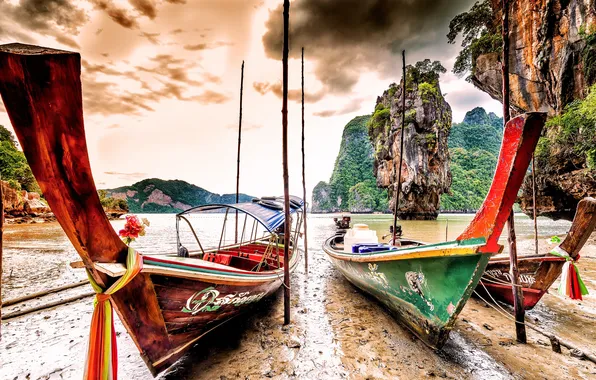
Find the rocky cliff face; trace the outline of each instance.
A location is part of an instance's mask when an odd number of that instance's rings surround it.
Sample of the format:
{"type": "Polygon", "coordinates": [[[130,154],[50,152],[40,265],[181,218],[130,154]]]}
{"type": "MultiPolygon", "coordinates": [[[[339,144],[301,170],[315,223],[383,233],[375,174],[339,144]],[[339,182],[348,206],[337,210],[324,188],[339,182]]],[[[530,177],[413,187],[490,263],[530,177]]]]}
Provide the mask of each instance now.
{"type": "MultiPolygon", "coordinates": [[[[572,100],[585,98],[591,85],[596,82],[596,3],[592,0],[544,0],[511,2],[510,24],[511,30],[511,52],[510,63],[511,100],[512,106],[517,112],[536,111],[548,112],[549,116],[560,115],[572,100]]],[[[552,128],[547,131],[541,146],[549,145],[548,153],[550,160],[537,160],[536,174],[537,180],[537,210],[539,214],[557,218],[572,219],[578,201],[583,197],[596,195],[596,172],[586,164],[586,158],[573,154],[573,146],[556,140],[559,130],[552,128]]],[[[471,80],[476,86],[496,99],[501,100],[501,87],[500,53],[481,54],[475,59],[471,80]]],[[[522,190],[521,205],[525,212],[532,213],[531,181],[527,177],[522,190]]],[[[500,21],[500,1],[492,0],[495,23],[500,21]]]]}
{"type": "Polygon", "coordinates": [[[355,213],[368,213],[376,211],[383,212],[388,211],[387,192],[376,187],[376,182],[373,172],[373,147],[369,139],[367,126],[370,119],[370,115],[354,117],[345,127],[343,133],[339,151],[329,183],[321,181],[313,188],[312,207],[312,212],[332,212],[347,211],[355,213]]]}
{"type": "Polygon", "coordinates": [[[399,187],[401,191],[398,215],[400,219],[435,219],[439,212],[441,194],[447,192],[451,184],[447,143],[452,117],[451,108],[442,95],[439,84],[439,73],[445,70],[436,62],[432,64],[427,60],[407,67],[406,103],[403,162],[399,169],[400,145],[400,136],[402,132],[402,91],[403,81],[398,85],[393,84],[378,98],[374,113],[369,124],[369,135],[375,148],[374,161],[374,171],[378,186],[388,189],[390,208],[394,208],[394,185],[397,181],[396,168],[401,171],[402,180],[399,187]]]}
{"type": "MultiPolygon", "coordinates": [[[[588,37],[596,31],[596,8],[594,0],[542,0],[540,1],[519,1],[511,2],[510,18],[510,70],[511,106],[519,112],[536,111],[548,112],[550,116],[560,113],[571,100],[586,97],[588,85],[596,80],[596,40],[588,37]]],[[[478,56],[475,61],[471,80],[480,89],[501,102],[502,96],[502,81],[500,57],[501,53],[490,53],[478,56]]],[[[500,23],[501,13],[501,1],[491,0],[495,22],[500,23]]]]}
{"type": "Polygon", "coordinates": [[[8,223],[27,223],[37,221],[51,221],[55,219],[48,205],[43,201],[38,193],[34,192],[28,192],[24,190],[16,190],[9,185],[8,182],[0,181],[0,185],[3,191],[4,210],[6,214],[6,219],[8,223]],[[38,217],[38,220],[33,219],[38,217]]]}

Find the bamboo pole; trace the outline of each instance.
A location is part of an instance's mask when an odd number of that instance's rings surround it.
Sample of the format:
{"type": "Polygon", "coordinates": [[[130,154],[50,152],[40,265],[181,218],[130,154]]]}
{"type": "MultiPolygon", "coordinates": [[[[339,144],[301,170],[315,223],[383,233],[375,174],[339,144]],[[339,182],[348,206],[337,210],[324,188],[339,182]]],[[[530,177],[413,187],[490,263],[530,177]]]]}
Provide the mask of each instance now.
{"type": "MultiPolygon", "coordinates": [[[[523,343],[527,341],[525,326],[525,312],[523,304],[523,294],[522,290],[519,286],[519,275],[517,257],[516,237],[514,223],[514,214],[512,208],[508,220],[508,228],[509,234],[508,238],[510,262],[510,272],[512,279],[512,289],[514,301],[514,309],[516,324],[516,337],[518,342],[523,343]]],[[[503,50],[502,56],[503,98],[503,116],[504,126],[510,119],[509,66],[509,53],[510,49],[509,42],[509,0],[502,0],[502,28],[503,50]]]]}
{"type": "Polygon", "coordinates": [[[287,107],[288,99],[288,81],[289,29],[289,9],[290,5],[289,0],[284,0],[284,8],[283,12],[284,26],[283,54],[282,59],[283,72],[282,115],[282,140],[283,147],[282,151],[283,159],[284,203],[285,218],[284,225],[284,325],[291,323],[290,312],[290,283],[289,260],[289,250],[291,230],[290,217],[289,187],[288,168],[288,111],[287,107]]]}
{"type": "Polygon", "coordinates": [[[97,294],[93,291],[89,292],[61,300],[55,301],[45,304],[33,307],[28,309],[20,310],[7,314],[6,314],[4,318],[5,320],[32,313],[38,311],[65,304],[68,303],[96,295],[97,294]]]}
{"type": "Polygon", "coordinates": [[[532,187],[533,209],[533,216],[534,230],[535,250],[535,254],[538,255],[538,231],[537,226],[536,193],[535,169],[535,159],[533,154],[532,161],[532,187]]]}
{"type": "MultiPolygon", "coordinates": [[[[238,137],[237,160],[237,170],[236,193],[236,203],[239,203],[239,191],[240,169],[240,163],[241,143],[242,121],[243,92],[244,65],[244,61],[243,59],[241,69],[241,81],[240,94],[239,117],[238,137]]],[[[236,209],[235,218],[235,243],[239,242],[238,241],[238,212],[236,209]]]]}
{"type": "MultiPolygon", "coordinates": [[[[394,208],[393,231],[393,245],[397,245],[397,215],[399,207],[399,202],[401,187],[401,170],[403,159],[404,134],[405,126],[405,109],[406,87],[406,71],[405,50],[402,50],[403,81],[402,88],[402,119],[401,128],[400,155],[399,166],[397,170],[398,175],[398,179],[396,185],[394,188],[394,197],[395,201],[394,208]]],[[[395,165],[393,165],[395,170],[395,165]]]]}
{"type": "Polygon", "coordinates": [[[308,273],[308,250],[307,227],[307,215],[306,194],[305,171],[305,121],[304,116],[305,106],[304,96],[305,98],[304,83],[304,47],[302,47],[301,56],[301,75],[302,97],[302,164],[302,181],[303,189],[304,211],[304,250],[305,268],[305,272],[308,273]]]}
{"type": "Polygon", "coordinates": [[[19,297],[2,302],[2,307],[6,307],[29,300],[40,297],[50,294],[82,286],[88,284],[90,280],[82,280],[82,281],[75,283],[62,286],[42,291],[19,297]]]}
{"type": "MultiPolygon", "coordinates": [[[[2,304],[2,271],[3,249],[3,238],[4,216],[4,207],[3,186],[2,179],[0,173],[0,323],[2,319],[2,314],[1,310],[2,304]]],[[[0,325],[0,341],[2,336],[1,331],[1,322],[0,325]]]]}

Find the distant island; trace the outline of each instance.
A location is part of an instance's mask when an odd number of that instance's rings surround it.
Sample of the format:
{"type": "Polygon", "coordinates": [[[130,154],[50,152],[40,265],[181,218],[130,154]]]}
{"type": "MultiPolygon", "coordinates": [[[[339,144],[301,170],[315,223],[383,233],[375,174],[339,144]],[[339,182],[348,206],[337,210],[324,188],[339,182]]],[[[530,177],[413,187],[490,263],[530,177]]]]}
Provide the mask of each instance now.
{"type": "MultiPolygon", "coordinates": [[[[150,178],[135,183],[131,185],[105,190],[106,196],[114,199],[126,201],[130,213],[177,213],[193,207],[211,203],[219,203],[226,204],[235,203],[236,199],[236,194],[219,194],[213,193],[205,189],[181,180],[166,180],[155,178],[150,178]]],[[[239,202],[249,202],[255,197],[241,193],[239,196],[239,202]]]]}

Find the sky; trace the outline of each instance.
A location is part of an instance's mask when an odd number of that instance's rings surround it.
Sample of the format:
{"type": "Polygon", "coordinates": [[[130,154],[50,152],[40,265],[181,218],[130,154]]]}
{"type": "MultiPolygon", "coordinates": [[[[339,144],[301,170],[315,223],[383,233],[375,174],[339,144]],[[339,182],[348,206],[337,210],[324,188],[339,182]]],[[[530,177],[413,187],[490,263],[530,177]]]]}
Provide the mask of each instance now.
{"type": "MultiPolygon", "coordinates": [[[[131,184],[145,178],[180,179],[217,193],[235,193],[238,120],[241,64],[245,61],[240,191],[257,196],[283,193],[281,100],[282,0],[0,0],[0,44],[20,42],[79,52],[82,58],[82,78],[86,136],[93,173],[98,188],[112,188],[131,184]]],[[[500,115],[500,104],[451,72],[460,44],[447,44],[448,22],[456,15],[470,8],[474,0],[294,0],[290,6],[289,119],[289,157],[290,193],[302,195],[301,156],[300,53],[305,48],[305,127],[306,175],[308,198],[314,186],[321,180],[328,181],[339,149],[343,128],[353,117],[373,112],[377,97],[393,82],[399,82],[401,73],[401,50],[406,49],[408,64],[427,58],[440,61],[449,71],[441,76],[440,85],[453,112],[453,122],[460,122],[467,111],[477,106],[500,115]]],[[[12,129],[7,114],[0,101],[0,124],[12,129]]]]}

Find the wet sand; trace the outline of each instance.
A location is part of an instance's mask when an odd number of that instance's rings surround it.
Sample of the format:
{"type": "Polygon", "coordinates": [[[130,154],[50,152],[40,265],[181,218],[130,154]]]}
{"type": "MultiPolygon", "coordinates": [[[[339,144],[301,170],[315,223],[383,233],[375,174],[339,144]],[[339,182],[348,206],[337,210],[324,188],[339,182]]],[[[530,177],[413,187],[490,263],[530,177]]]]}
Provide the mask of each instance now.
{"type": "MultiPolygon", "coordinates": [[[[513,322],[478,299],[471,299],[463,310],[445,347],[437,352],[427,347],[412,334],[396,322],[381,304],[359,291],[334,270],[319,246],[330,230],[316,227],[329,225],[329,219],[312,220],[309,274],[305,273],[303,261],[292,279],[292,324],[283,328],[283,298],[281,293],[257,305],[252,312],[236,318],[205,338],[167,372],[160,375],[160,379],[344,379],[446,378],[459,379],[596,379],[596,364],[575,358],[564,347],[562,354],[553,353],[547,338],[528,329],[528,345],[516,344],[513,322]]],[[[0,346],[1,379],[77,379],[82,377],[92,308],[92,297],[3,322],[0,346]]],[[[51,246],[39,243],[49,232],[41,233],[37,226],[8,228],[3,277],[3,297],[7,299],[83,279],[84,272],[69,267],[67,263],[79,258],[60,231],[59,226],[53,225],[51,246]]],[[[596,302],[593,295],[580,302],[563,299],[553,288],[535,309],[527,314],[527,320],[553,332],[565,339],[596,353],[596,302]]],[[[117,318],[120,379],[152,379],[133,343],[120,322],[117,318]]],[[[596,236],[594,235],[583,251],[578,265],[588,288],[596,295],[596,236]]],[[[4,314],[39,303],[88,292],[89,286],[2,309],[4,314]]],[[[521,237],[520,250],[533,248],[531,239],[521,237]]],[[[541,239],[542,249],[547,249],[545,239],[541,239]]]]}

